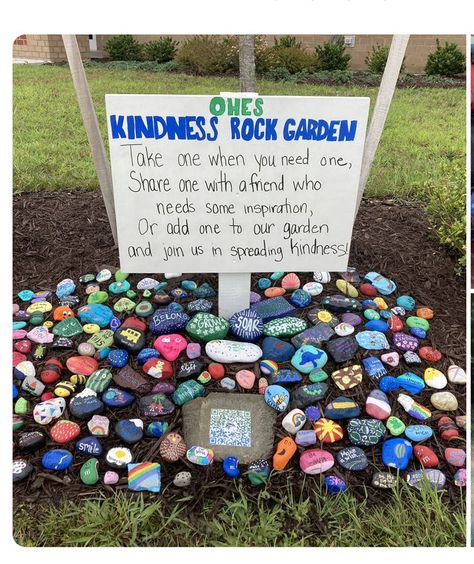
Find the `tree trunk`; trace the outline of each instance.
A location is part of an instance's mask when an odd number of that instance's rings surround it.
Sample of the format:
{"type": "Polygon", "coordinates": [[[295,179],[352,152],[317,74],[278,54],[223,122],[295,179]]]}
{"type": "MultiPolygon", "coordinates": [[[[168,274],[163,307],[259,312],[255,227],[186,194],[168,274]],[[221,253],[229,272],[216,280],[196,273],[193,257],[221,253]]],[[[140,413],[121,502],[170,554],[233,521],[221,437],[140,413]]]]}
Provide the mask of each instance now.
{"type": "Polygon", "coordinates": [[[240,88],[242,92],[256,92],[255,63],[254,40],[254,35],[243,35],[239,37],[239,57],[240,79],[240,88]]]}

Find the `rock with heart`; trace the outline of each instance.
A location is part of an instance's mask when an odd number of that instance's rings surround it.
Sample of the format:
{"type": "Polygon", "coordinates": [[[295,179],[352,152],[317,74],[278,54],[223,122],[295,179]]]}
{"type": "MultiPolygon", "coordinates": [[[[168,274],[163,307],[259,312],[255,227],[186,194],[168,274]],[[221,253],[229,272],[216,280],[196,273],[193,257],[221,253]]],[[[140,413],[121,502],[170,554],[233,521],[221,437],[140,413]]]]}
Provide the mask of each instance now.
{"type": "Polygon", "coordinates": [[[368,461],[367,457],[362,449],[356,446],[349,446],[351,447],[346,447],[338,451],[336,455],[336,459],[339,465],[345,469],[351,471],[361,471],[365,470],[368,466],[368,461]]]}
{"type": "Polygon", "coordinates": [[[171,362],[177,359],[181,352],[185,350],[188,344],[185,338],[178,334],[168,334],[159,336],[154,342],[154,348],[167,360],[171,362]]]}
{"type": "Polygon", "coordinates": [[[330,452],[320,449],[309,449],[302,452],[300,457],[299,464],[302,471],[307,474],[314,475],[323,473],[334,466],[334,457],[330,452]]]}
{"type": "Polygon", "coordinates": [[[342,396],[337,397],[328,404],[325,409],[325,416],[331,419],[337,420],[348,419],[360,416],[360,407],[353,399],[342,396]]]}
{"type": "Polygon", "coordinates": [[[253,309],[249,308],[234,314],[229,320],[229,324],[230,332],[235,336],[244,341],[253,342],[262,336],[264,324],[261,315],[253,309]]]}
{"type": "Polygon", "coordinates": [[[156,417],[163,417],[172,414],[175,410],[175,405],[162,393],[156,393],[142,397],[139,401],[139,405],[140,413],[145,417],[155,418],[156,417]]]}
{"type": "Polygon", "coordinates": [[[360,365],[355,365],[347,367],[332,372],[331,376],[337,387],[341,390],[345,390],[353,388],[357,386],[361,383],[363,378],[362,369],[360,365]]]}
{"type": "Polygon", "coordinates": [[[28,375],[22,382],[21,388],[32,395],[38,397],[43,393],[45,389],[45,385],[34,376],[28,375]]]}
{"type": "Polygon", "coordinates": [[[375,419],[359,419],[355,418],[350,420],[347,426],[347,432],[349,440],[353,445],[360,446],[372,446],[378,443],[383,438],[386,429],[382,421],[375,419]]]}
{"type": "Polygon", "coordinates": [[[401,470],[405,470],[408,466],[413,454],[413,448],[410,442],[405,439],[399,438],[393,438],[385,441],[382,446],[382,461],[387,466],[401,470]]]}

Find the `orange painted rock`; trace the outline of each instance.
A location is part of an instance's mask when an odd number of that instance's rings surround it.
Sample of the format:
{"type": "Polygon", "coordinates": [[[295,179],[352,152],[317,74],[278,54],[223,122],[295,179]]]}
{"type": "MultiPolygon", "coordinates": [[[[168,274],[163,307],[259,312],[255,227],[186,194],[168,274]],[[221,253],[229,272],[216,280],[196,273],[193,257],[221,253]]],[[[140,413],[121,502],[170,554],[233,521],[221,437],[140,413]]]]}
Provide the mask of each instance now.
{"type": "Polygon", "coordinates": [[[338,441],[343,438],[343,431],[341,426],[333,420],[325,418],[321,418],[314,424],[314,428],[317,437],[321,442],[326,443],[333,443],[338,441]]]}
{"type": "Polygon", "coordinates": [[[299,277],[294,273],[290,273],[286,275],[285,275],[281,281],[281,286],[286,290],[294,290],[299,288],[301,283],[299,277]]]}
{"type": "Polygon", "coordinates": [[[248,370],[243,369],[237,372],[235,376],[237,382],[242,388],[250,390],[253,386],[255,382],[256,377],[254,373],[248,370]]]}
{"type": "Polygon", "coordinates": [[[432,319],[434,316],[434,311],[429,308],[425,307],[421,307],[416,310],[416,316],[428,320],[432,319]]]}
{"type": "Polygon", "coordinates": [[[75,315],[73,311],[70,307],[66,306],[59,306],[54,309],[53,315],[53,319],[56,321],[62,321],[62,320],[75,317],[75,315]]]}
{"type": "Polygon", "coordinates": [[[80,374],[88,376],[94,372],[98,369],[98,362],[93,357],[85,356],[74,356],[67,359],[66,364],[68,370],[74,374],[80,374]]]}
{"type": "Polygon", "coordinates": [[[436,468],[439,464],[439,460],[437,456],[431,449],[426,446],[422,445],[416,445],[414,448],[414,454],[417,460],[426,468],[436,468]]]}
{"type": "Polygon", "coordinates": [[[431,347],[421,347],[418,352],[419,356],[424,360],[428,361],[429,362],[436,362],[442,359],[442,355],[438,350],[431,347]]]}
{"type": "Polygon", "coordinates": [[[288,463],[295,453],[297,449],[297,445],[291,437],[285,437],[280,440],[277,446],[276,451],[273,457],[273,465],[274,469],[278,470],[282,470],[286,467],[288,463]]]}
{"type": "Polygon", "coordinates": [[[285,294],[285,289],[280,287],[270,287],[265,290],[264,295],[269,298],[274,297],[281,296],[285,294]]]}
{"type": "Polygon", "coordinates": [[[50,384],[55,382],[60,379],[62,371],[64,367],[60,361],[54,358],[49,358],[51,359],[47,359],[40,374],[40,378],[42,382],[46,384],[50,384]]]}
{"type": "Polygon", "coordinates": [[[53,441],[59,444],[64,444],[73,440],[79,436],[80,432],[80,426],[76,423],[71,421],[65,420],[59,420],[52,426],[50,431],[51,437],[53,441]]]}

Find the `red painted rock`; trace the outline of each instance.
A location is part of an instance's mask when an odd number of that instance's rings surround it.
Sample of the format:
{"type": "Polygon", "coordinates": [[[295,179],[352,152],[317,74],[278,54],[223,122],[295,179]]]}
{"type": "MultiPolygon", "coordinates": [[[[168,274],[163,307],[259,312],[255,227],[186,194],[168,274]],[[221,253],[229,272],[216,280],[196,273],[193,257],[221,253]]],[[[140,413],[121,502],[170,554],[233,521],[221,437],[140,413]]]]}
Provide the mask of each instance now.
{"type": "Polygon", "coordinates": [[[156,379],[161,380],[167,380],[173,377],[173,368],[170,362],[164,359],[154,357],[145,362],[143,369],[145,373],[156,379]]]}
{"type": "Polygon", "coordinates": [[[19,352],[24,354],[28,354],[31,351],[32,345],[31,341],[25,339],[21,339],[23,340],[16,341],[14,345],[15,350],[19,352]]]}
{"type": "Polygon", "coordinates": [[[143,321],[136,317],[129,317],[121,324],[120,328],[124,329],[128,327],[129,328],[137,329],[142,331],[146,331],[146,325],[143,321]]]}
{"type": "Polygon", "coordinates": [[[426,446],[422,445],[416,445],[414,448],[414,454],[417,460],[426,468],[436,468],[439,464],[439,460],[437,456],[431,449],[426,446]]]}
{"type": "Polygon", "coordinates": [[[442,439],[449,441],[455,439],[459,437],[459,431],[453,419],[447,416],[442,416],[438,421],[438,429],[440,433],[442,439]]]}
{"type": "Polygon", "coordinates": [[[182,436],[175,432],[171,432],[163,439],[160,445],[159,451],[162,458],[167,462],[173,463],[178,461],[182,457],[186,454],[187,448],[184,440],[182,436]]]}
{"type": "Polygon", "coordinates": [[[73,440],[79,436],[80,432],[80,426],[76,423],[71,421],[65,420],[59,420],[52,426],[50,431],[51,437],[53,441],[60,444],[64,444],[73,440]]]}
{"type": "Polygon", "coordinates": [[[466,459],[466,453],[464,450],[457,448],[445,448],[444,454],[446,461],[450,464],[456,467],[463,467],[465,463],[466,459]]]}
{"type": "Polygon", "coordinates": [[[377,291],[375,287],[371,284],[368,283],[364,283],[360,285],[359,290],[362,295],[369,297],[374,297],[377,295],[377,291]]]}
{"type": "Polygon", "coordinates": [[[27,360],[27,356],[24,354],[17,351],[16,351],[14,352],[13,353],[13,367],[17,366],[19,363],[27,360]]]}
{"type": "Polygon", "coordinates": [[[54,393],[55,392],[50,391],[42,394],[40,398],[41,402],[50,400],[56,397],[54,393]]]}
{"type": "Polygon", "coordinates": [[[393,314],[390,318],[388,322],[389,328],[392,332],[401,332],[404,326],[403,322],[395,315],[393,314]]]}
{"type": "Polygon", "coordinates": [[[254,373],[248,370],[241,370],[236,373],[235,377],[237,382],[242,388],[251,390],[255,382],[256,377],[254,373]]]}
{"type": "Polygon", "coordinates": [[[418,352],[419,356],[424,360],[428,361],[429,362],[436,362],[442,359],[442,354],[438,350],[431,347],[421,347],[418,352]]]}
{"type": "Polygon", "coordinates": [[[225,369],[223,365],[219,363],[212,363],[208,365],[208,372],[210,373],[213,380],[221,380],[225,375],[225,369]]]}
{"type": "Polygon", "coordinates": [[[46,360],[42,370],[40,374],[40,379],[46,384],[50,384],[55,382],[60,379],[61,373],[64,368],[62,364],[59,360],[52,358],[46,360]]]}
{"type": "Polygon", "coordinates": [[[182,336],[178,334],[172,334],[168,335],[162,335],[157,338],[154,343],[154,348],[166,359],[172,362],[177,359],[181,352],[186,349],[188,343],[186,339],[182,336]]]}
{"type": "Polygon", "coordinates": [[[94,372],[98,369],[98,362],[93,357],[85,356],[74,356],[67,359],[66,364],[68,370],[74,374],[80,374],[88,376],[94,372]]]}
{"type": "Polygon", "coordinates": [[[308,449],[301,454],[299,462],[301,470],[308,474],[320,474],[330,469],[334,464],[334,457],[330,452],[319,449],[308,449]]]}

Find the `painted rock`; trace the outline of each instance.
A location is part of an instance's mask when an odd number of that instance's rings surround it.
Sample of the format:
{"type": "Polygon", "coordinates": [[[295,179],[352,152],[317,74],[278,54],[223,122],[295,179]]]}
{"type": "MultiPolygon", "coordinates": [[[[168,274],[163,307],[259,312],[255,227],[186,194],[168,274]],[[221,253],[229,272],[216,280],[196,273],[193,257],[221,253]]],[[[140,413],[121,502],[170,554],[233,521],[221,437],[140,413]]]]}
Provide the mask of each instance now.
{"type": "Polygon", "coordinates": [[[210,312],[212,309],[213,305],[211,301],[204,299],[198,299],[188,303],[187,307],[188,311],[192,313],[201,312],[210,312]]]}
{"type": "Polygon", "coordinates": [[[232,478],[236,478],[240,475],[240,471],[238,467],[238,458],[231,456],[225,458],[222,463],[223,470],[226,475],[232,478]]]}
{"type": "Polygon", "coordinates": [[[356,402],[353,399],[344,397],[345,396],[339,396],[333,400],[326,406],[325,411],[325,416],[331,419],[337,420],[354,418],[360,415],[360,408],[356,402]]]}
{"type": "Polygon", "coordinates": [[[90,304],[92,305],[83,306],[78,309],[78,315],[81,323],[94,323],[98,325],[102,328],[106,327],[110,322],[113,316],[113,312],[109,307],[102,304],[90,304]]]}
{"type": "Polygon", "coordinates": [[[376,321],[380,319],[380,314],[375,310],[376,306],[375,302],[369,301],[364,301],[364,305],[365,303],[367,308],[363,314],[365,319],[369,320],[370,321],[376,321]]]}
{"type": "Polygon", "coordinates": [[[298,446],[307,447],[316,444],[317,440],[318,440],[314,429],[309,430],[300,430],[296,432],[295,441],[298,446]]]}
{"type": "Polygon", "coordinates": [[[92,435],[99,437],[107,437],[109,433],[109,428],[110,422],[108,418],[104,416],[98,415],[93,415],[87,425],[89,430],[92,435]]]}
{"type": "Polygon", "coordinates": [[[301,308],[306,307],[311,304],[312,298],[310,294],[303,289],[297,289],[290,295],[290,302],[297,307],[301,308]]]}
{"type": "Polygon", "coordinates": [[[146,436],[158,438],[164,435],[169,427],[169,425],[167,422],[159,421],[154,421],[149,423],[146,429],[146,436]]]}
{"type": "Polygon", "coordinates": [[[113,375],[113,380],[116,385],[141,395],[149,393],[153,385],[140,374],[133,369],[130,365],[126,365],[117,373],[113,375]]]}
{"type": "Polygon", "coordinates": [[[70,412],[72,415],[80,419],[87,419],[93,415],[102,413],[104,409],[104,404],[97,397],[95,392],[87,388],[71,399],[69,406],[70,412]]]}
{"type": "Polygon", "coordinates": [[[81,466],[80,471],[80,478],[82,482],[86,485],[92,485],[96,484],[99,480],[98,467],[99,461],[95,458],[90,458],[81,466]]]}
{"type": "Polygon", "coordinates": [[[21,434],[18,438],[17,444],[19,449],[23,452],[27,453],[36,451],[42,448],[46,443],[46,438],[44,434],[39,431],[30,431],[21,434]]]}
{"type": "Polygon", "coordinates": [[[115,447],[110,449],[109,449],[106,455],[106,461],[108,465],[114,468],[120,469],[125,468],[128,464],[132,462],[133,458],[131,451],[125,447],[115,447]]]}
{"type": "Polygon", "coordinates": [[[370,392],[366,400],[365,410],[367,414],[371,416],[376,419],[382,420],[386,419],[390,416],[391,412],[390,404],[387,397],[385,393],[380,390],[375,389],[370,392]]]}
{"type": "Polygon", "coordinates": [[[286,389],[281,386],[277,385],[271,385],[266,388],[264,396],[265,401],[269,406],[277,411],[281,412],[285,411],[288,405],[290,398],[290,394],[286,389]]]}
{"type": "Polygon", "coordinates": [[[28,377],[35,377],[36,371],[34,364],[31,361],[25,360],[18,363],[14,368],[13,373],[14,377],[20,380],[23,380],[28,377]]]}
{"type": "Polygon", "coordinates": [[[347,428],[347,432],[349,440],[353,445],[360,446],[372,446],[376,444],[381,440],[385,433],[385,426],[379,419],[370,419],[366,420],[354,418],[349,421],[347,428]]]}
{"type": "Polygon", "coordinates": [[[357,298],[359,294],[357,290],[350,282],[343,280],[340,279],[336,281],[336,286],[341,293],[351,298],[357,298]]]}
{"type": "Polygon", "coordinates": [[[120,439],[129,444],[133,444],[140,441],[143,436],[143,422],[139,419],[120,419],[115,425],[115,432],[120,439]]]}
{"type": "Polygon", "coordinates": [[[333,339],[326,344],[326,350],[327,352],[334,362],[339,363],[350,361],[355,355],[358,349],[358,345],[356,339],[352,336],[348,336],[346,337],[342,337],[335,339],[333,339]]]}
{"type": "Polygon", "coordinates": [[[72,463],[73,459],[72,453],[66,450],[60,449],[55,449],[47,451],[42,457],[41,462],[43,468],[49,470],[62,471],[67,469],[72,463]]]}
{"type": "Polygon", "coordinates": [[[249,308],[236,313],[229,319],[229,324],[230,332],[235,336],[244,341],[253,342],[262,336],[264,324],[261,315],[253,309],[249,308]]]}
{"type": "Polygon", "coordinates": [[[222,339],[226,336],[229,329],[229,323],[224,319],[208,313],[199,312],[193,317],[186,326],[186,332],[194,339],[206,342],[218,339],[222,339]]]}
{"type": "Polygon", "coordinates": [[[423,425],[408,425],[405,430],[405,435],[412,441],[417,442],[421,442],[426,440],[430,438],[433,434],[432,430],[429,426],[423,425]]]}
{"type": "Polygon", "coordinates": [[[378,358],[373,356],[370,356],[362,359],[362,363],[365,371],[369,377],[375,380],[378,380],[387,373],[386,369],[382,363],[378,358]]]}
{"type": "Polygon", "coordinates": [[[221,382],[220,383],[221,387],[227,390],[232,391],[236,386],[236,382],[232,378],[226,377],[219,381],[221,382]]]}
{"type": "Polygon", "coordinates": [[[338,441],[342,439],[344,434],[341,426],[333,420],[325,418],[320,418],[314,425],[314,429],[316,433],[318,440],[324,443],[333,443],[338,441]]]}
{"type": "Polygon", "coordinates": [[[361,304],[356,300],[352,298],[341,295],[334,295],[323,298],[322,302],[322,306],[328,310],[335,313],[342,312],[353,312],[361,310],[361,304]]]}
{"type": "Polygon", "coordinates": [[[426,468],[436,468],[439,464],[439,460],[437,456],[431,449],[424,445],[415,445],[414,449],[414,455],[417,460],[426,468]]]}
{"type": "Polygon", "coordinates": [[[147,491],[157,493],[161,490],[161,467],[159,463],[144,461],[144,462],[129,464],[127,465],[128,473],[128,489],[131,491],[147,491]]]}
{"type": "Polygon", "coordinates": [[[16,482],[24,480],[29,477],[34,470],[33,465],[28,461],[22,458],[13,460],[12,469],[13,482],[16,482]]]}
{"type": "Polygon", "coordinates": [[[181,352],[185,350],[188,344],[185,338],[180,335],[176,334],[171,334],[169,335],[162,335],[157,338],[154,342],[154,348],[159,351],[162,356],[167,360],[171,361],[171,362],[177,359],[181,352]]]}
{"type": "Polygon", "coordinates": [[[91,436],[82,438],[76,442],[75,447],[76,450],[81,453],[94,456],[101,456],[103,449],[100,441],[97,437],[91,436]]]}
{"type": "Polygon", "coordinates": [[[391,467],[402,470],[406,469],[412,457],[413,452],[413,448],[410,442],[401,438],[393,438],[385,441],[382,446],[382,460],[385,465],[391,467]]]}
{"type": "Polygon", "coordinates": [[[304,345],[312,345],[318,347],[336,334],[334,330],[328,323],[319,323],[316,325],[309,328],[302,332],[295,335],[291,338],[291,342],[294,347],[299,348],[304,345]]]}
{"type": "Polygon", "coordinates": [[[212,379],[217,381],[222,379],[225,375],[225,369],[223,365],[219,363],[210,363],[208,366],[208,371],[211,375],[212,379]]]}
{"type": "MultiPolygon", "coordinates": [[[[194,380],[187,380],[179,385],[175,392],[173,393],[172,398],[173,401],[176,405],[181,406],[190,401],[196,398],[204,395],[205,389],[203,385],[198,382],[194,380]]],[[[236,384],[232,381],[234,385],[236,384]]]]}
{"type": "Polygon", "coordinates": [[[138,353],[145,346],[146,340],[146,335],[145,331],[136,328],[128,327],[124,327],[123,325],[117,329],[113,335],[113,341],[115,345],[126,350],[131,353],[138,353]]]}
{"type": "Polygon", "coordinates": [[[304,425],[306,421],[306,417],[303,411],[299,409],[293,409],[283,418],[282,423],[283,428],[289,433],[293,435],[297,433],[304,425]]]}
{"type": "Polygon", "coordinates": [[[182,472],[178,472],[175,476],[173,480],[173,484],[178,487],[182,488],[187,487],[191,484],[192,478],[191,472],[183,471],[182,472]]]}
{"type": "Polygon", "coordinates": [[[73,337],[79,335],[83,332],[83,328],[80,322],[74,317],[65,319],[54,326],[52,331],[54,335],[66,337],[73,337]]]}
{"type": "Polygon", "coordinates": [[[35,422],[41,425],[47,425],[61,416],[64,411],[66,406],[66,401],[62,398],[56,398],[36,404],[33,411],[33,415],[35,422]]]}
{"type": "Polygon", "coordinates": [[[397,377],[397,384],[402,388],[408,392],[416,395],[420,393],[425,387],[424,383],[422,378],[411,372],[407,372],[397,377]]]}
{"type": "Polygon", "coordinates": [[[167,462],[172,463],[176,462],[185,455],[187,450],[185,442],[182,436],[179,433],[173,432],[172,433],[168,433],[162,441],[159,448],[160,456],[167,462]]]}
{"type": "Polygon", "coordinates": [[[23,380],[21,388],[25,391],[37,397],[41,396],[45,389],[45,385],[41,382],[34,376],[29,375],[23,380]]]}
{"type": "Polygon", "coordinates": [[[136,362],[140,365],[144,365],[147,361],[153,358],[157,358],[159,357],[159,353],[156,349],[152,348],[143,348],[138,354],[136,358],[136,362]]]}
{"type": "Polygon", "coordinates": [[[380,319],[375,319],[377,320],[372,320],[366,323],[365,326],[366,329],[372,331],[378,331],[384,333],[386,333],[389,329],[389,328],[388,324],[384,321],[380,319]]]}
{"type": "Polygon", "coordinates": [[[458,402],[455,396],[450,392],[437,392],[431,395],[430,401],[433,406],[437,409],[444,411],[454,411],[458,409],[458,402]]]}
{"type": "Polygon", "coordinates": [[[402,434],[405,430],[406,426],[403,421],[402,421],[398,418],[394,416],[390,416],[387,420],[386,422],[386,426],[392,436],[398,436],[402,434]]]}
{"type": "Polygon", "coordinates": [[[321,382],[326,380],[330,377],[329,376],[324,370],[320,369],[314,369],[316,370],[312,370],[309,374],[308,377],[311,383],[316,383],[321,382]]]}
{"type": "Polygon", "coordinates": [[[458,470],[457,470],[453,478],[454,484],[459,487],[466,487],[467,483],[467,473],[466,469],[462,468],[458,470]]]}
{"type": "Polygon", "coordinates": [[[280,471],[284,469],[297,450],[296,442],[290,437],[284,437],[279,441],[277,445],[276,450],[273,456],[273,468],[280,471]]]}
{"type": "Polygon", "coordinates": [[[292,400],[295,402],[296,407],[303,409],[309,405],[320,400],[324,398],[328,390],[328,386],[323,382],[312,384],[298,387],[294,390],[291,395],[292,400]]]}
{"type": "Polygon", "coordinates": [[[466,452],[459,448],[446,448],[444,452],[444,456],[447,462],[453,466],[460,467],[464,467],[466,460],[466,452]]]}
{"type": "Polygon", "coordinates": [[[332,313],[326,309],[317,307],[310,310],[307,314],[307,316],[310,322],[316,325],[323,323],[328,325],[333,328],[340,323],[339,319],[332,313]]]}
{"type": "Polygon", "coordinates": [[[347,323],[342,322],[337,325],[334,329],[334,330],[337,335],[342,337],[350,335],[355,332],[354,331],[354,326],[351,325],[347,323]]]}
{"type": "Polygon", "coordinates": [[[334,494],[342,493],[347,490],[347,485],[342,479],[337,476],[332,475],[330,476],[325,476],[324,483],[328,492],[334,494]]]}
{"type": "Polygon", "coordinates": [[[273,385],[274,384],[287,385],[296,383],[301,382],[303,378],[299,372],[295,370],[287,369],[282,369],[272,373],[269,377],[269,383],[273,385]]]}
{"type": "Polygon", "coordinates": [[[431,412],[425,407],[417,402],[412,398],[404,394],[399,394],[397,401],[410,416],[416,419],[421,420],[425,420],[431,417],[431,412]]]}
{"type": "Polygon", "coordinates": [[[86,387],[92,390],[97,393],[102,393],[110,384],[112,380],[112,374],[109,369],[102,368],[93,372],[89,377],[86,382],[86,387]]]}
{"type": "Polygon", "coordinates": [[[410,471],[407,475],[407,481],[409,485],[416,488],[420,490],[423,488],[423,484],[425,483],[429,484],[432,489],[443,489],[446,482],[446,477],[440,470],[436,469],[421,469],[419,470],[410,471]]]}
{"type": "Polygon", "coordinates": [[[321,294],[323,290],[323,285],[317,282],[308,282],[303,286],[303,290],[313,297],[321,294]]]}
{"type": "Polygon", "coordinates": [[[292,365],[300,372],[307,374],[316,368],[320,369],[324,367],[328,360],[327,354],[321,349],[319,349],[311,345],[304,345],[296,351],[291,360],[292,365]]]}
{"type": "Polygon", "coordinates": [[[455,439],[459,437],[459,431],[454,422],[451,418],[447,416],[442,416],[438,421],[438,429],[440,433],[442,439],[448,441],[455,439]]]}
{"type": "Polygon", "coordinates": [[[294,290],[299,288],[301,283],[299,277],[294,273],[288,273],[282,278],[281,283],[282,288],[286,290],[294,290]]]}
{"type": "Polygon", "coordinates": [[[364,280],[370,282],[376,289],[380,294],[385,295],[389,295],[393,293],[397,288],[395,282],[387,278],[376,272],[369,272],[364,276],[364,280]]]}
{"type": "Polygon", "coordinates": [[[363,331],[358,333],[357,333],[355,337],[360,347],[369,350],[376,350],[389,349],[390,347],[386,338],[384,334],[378,331],[363,331]]]}
{"type": "Polygon", "coordinates": [[[307,328],[307,323],[302,319],[295,317],[284,317],[275,319],[268,322],[263,325],[263,334],[267,336],[279,338],[282,337],[290,337],[302,332],[307,328]]]}
{"type": "Polygon", "coordinates": [[[429,387],[437,389],[442,389],[446,387],[447,383],[447,379],[445,375],[440,371],[434,368],[430,367],[425,370],[424,375],[424,380],[429,387]]]}
{"type": "Polygon", "coordinates": [[[270,465],[266,460],[262,459],[258,459],[253,461],[249,464],[247,472],[247,476],[249,480],[252,485],[257,486],[264,484],[267,480],[270,473],[270,465]]]}
{"type": "Polygon", "coordinates": [[[371,485],[380,489],[391,489],[395,487],[397,480],[397,476],[388,472],[377,472],[373,475],[371,485]]]}
{"type": "Polygon", "coordinates": [[[102,395],[101,399],[104,404],[111,408],[120,407],[125,407],[132,404],[135,400],[135,396],[123,390],[113,387],[109,387],[102,395]]]}
{"type": "Polygon", "coordinates": [[[37,313],[41,313],[43,314],[48,312],[52,310],[52,305],[49,301],[41,300],[31,304],[26,310],[27,313],[32,314],[37,313]]]}
{"type": "Polygon", "coordinates": [[[331,280],[331,276],[329,272],[314,272],[313,275],[313,280],[322,284],[326,284],[330,282],[331,280]]]}
{"type": "Polygon", "coordinates": [[[412,311],[415,307],[415,301],[413,297],[406,295],[402,295],[397,298],[396,301],[397,306],[401,307],[405,310],[408,311],[412,311]]]}
{"type": "Polygon", "coordinates": [[[336,455],[336,459],[339,465],[340,465],[345,469],[351,471],[361,471],[365,470],[368,466],[368,460],[363,450],[355,445],[350,447],[346,447],[338,451],[336,455]]]}
{"type": "Polygon", "coordinates": [[[166,416],[172,414],[175,410],[175,405],[163,394],[157,393],[159,394],[153,394],[142,397],[139,401],[139,405],[140,413],[145,417],[150,417],[150,418],[166,416]]]}
{"type": "Polygon", "coordinates": [[[191,462],[197,465],[205,466],[209,465],[213,462],[214,456],[213,450],[209,448],[209,449],[198,446],[193,446],[187,450],[186,454],[186,458],[191,462]]]}
{"type": "Polygon", "coordinates": [[[78,437],[81,431],[80,426],[76,423],[71,421],[65,420],[59,420],[51,427],[50,431],[51,439],[55,442],[59,444],[65,444],[73,440],[78,437]]]}
{"type": "Polygon", "coordinates": [[[460,367],[456,365],[451,365],[448,369],[447,373],[449,382],[453,384],[466,384],[467,380],[467,376],[465,370],[460,367]]]}
{"type": "Polygon", "coordinates": [[[419,365],[421,364],[421,360],[420,358],[415,352],[411,351],[406,351],[403,355],[405,361],[407,365],[419,365]]]}
{"type": "Polygon", "coordinates": [[[400,350],[404,352],[407,351],[415,351],[418,347],[418,340],[414,337],[405,333],[400,332],[393,334],[393,344],[400,350]]]}
{"type": "Polygon", "coordinates": [[[333,467],[334,463],[334,457],[330,452],[320,449],[310,449],[303,451],[300,457],[299,464],[302,471],[307,474],[314,475],[322,473],[333,467]]]}
{"type": "Polygon", "coordinates": [[[31,341],[35,343],[41,344],[45,344],[52,343],[54,339],[54,335],[47,330],[49,329],[43,326],[39,327],[35,327],[26,334],[26,337],[31,341]]]}
{"type": "Polygon", "coordinates": [[[250,390],[253,386],[255,382],[256,377],[254,373],[249,370],[241,370],[236,373],[235,377],[237,382],[242,388],[250,390]]]}
{"type": "Polygon", "coordinates": [[[361,383],[363,378],[361,366],[357,365],[346,367],[338,370],[334,372],[332,372],[331,376],[337,387],[341,390],[345,390],[353,388],[361,383]]]}
{"type": "Polygon", "coordinates": [[[419,356],[424,360],[428,362],[437,362],[441,360],[442,356],[442,354],[436,349],[432,347],[424,346],[426,347],[421,347],[418,352],[419,356]]]}
{"type": "Polygon", "coordinates": [[[67,358],[66,365],[69,371],[74,374],[80,374],[88,376],[98,369],[98,364],[96,360],[92,357],[80,356],[75,356],[67,358]]]}
{"type": "Polygon", "coordinates": [[[190,361],[186,361],[181,364],[178,371],[176,375],[176,380],[182,380],[191,378],[196,377],[204,370],[205,365],[202,361],[198,360],[192,360],[190,361]]]}
{"type": "Polygon", "coordinates": [[[262,349],[258,346],[252,343],[247,343],[224,340],[215,340],[207,343],[205,349],[208,356],[213,360],[220,363],[249,363],[254,362],[260,359],[262,355],[262,349]]]}
{"type": "Polygon", "coordinates": [[[153,357],[148,360],[144,363],[143,368],[144,372],[150,376],[158,380],[163,381],[167,380],[173,377],[173,367],[169,361],[157,357],[153,357]]]}
{"type": "Polygon", "coordinates": [[[250,307],[261,316],[264,323],[266,323],[277,318],[295,315],[295,307],[291,304],[282,296],[278,296],[257,302],[250,307]]]}

